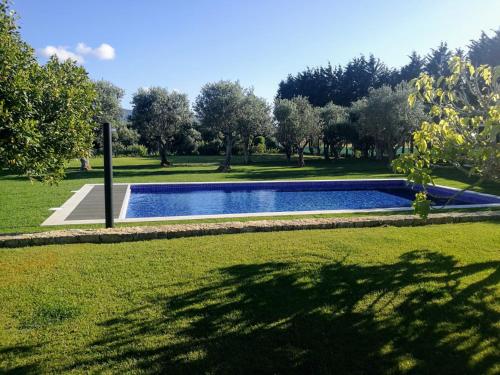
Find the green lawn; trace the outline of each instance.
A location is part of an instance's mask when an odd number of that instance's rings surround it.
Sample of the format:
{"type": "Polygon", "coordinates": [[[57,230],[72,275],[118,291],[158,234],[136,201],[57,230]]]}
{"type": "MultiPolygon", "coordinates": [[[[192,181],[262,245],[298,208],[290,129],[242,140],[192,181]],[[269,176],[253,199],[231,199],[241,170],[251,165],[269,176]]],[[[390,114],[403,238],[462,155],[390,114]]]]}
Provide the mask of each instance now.
{"type": "MultiPolygon", "coordinates": [[[[173,157],[174,166],[170,168],[160,168],[158,159],[150,158],[115,158],[114,163],[115,182],[156,182],[179,181],[218,181],[292,179],[322,179],[402,177],[393,174],[384,162],[353,160],[325,161],[315,157],[308,157],[306,167],[298,169],[294,164],[288,164],[282,155],[254,156],[254,163],[247,166],[241,164],[240,158],[236,157],[232,173],[224,174],[215,172],[216,167],[223,157],[173,157]]],[[[48,186],[37,183],[31,183],[24,178],[0,173],[0,233],[37,231],[51,229],[39,226],[51,213],[48,208],[61,206],[72,194],[71,190],[76,190],[86,183],[103,183],[102,159],[93,159],[92,163],[94,170],[82,173],[78,169],[78,162],[73,162],[67,172],[67,178],[57,186],[48,186]]],[[[448,169],[439,170],[437,182],[456,187],[465,187],[471,181],[458,173],[448,169]]],[[[485,184],[478,188],[478,191],[500,194],[500,185],[485,184]]]]}
{"type": "Polygon", "coordinates": [[[405,228],[376,228],[244,234],[102,245],[85,244],[0,250],[0,372],[39,373],[77,372],[152,373],[275,373],[358,374],[371,373],[498,374],[500,370],[500,256],[499,223],[492,222],[405,228]]]}

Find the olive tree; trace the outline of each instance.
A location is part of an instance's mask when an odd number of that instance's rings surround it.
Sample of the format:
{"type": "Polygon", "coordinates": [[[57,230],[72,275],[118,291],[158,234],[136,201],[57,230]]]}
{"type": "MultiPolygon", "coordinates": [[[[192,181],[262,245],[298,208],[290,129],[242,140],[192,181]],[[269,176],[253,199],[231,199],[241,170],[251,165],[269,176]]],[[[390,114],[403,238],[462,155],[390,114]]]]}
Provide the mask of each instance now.
{"type": "Polygon", "coordinates": [[[361,104],[357,105],[359,118],[358,121],[362,135],[373,137],[375,143],[377,159],[382,159],[385,152],[390,162],[395,158],[397,150],[409,140],[413,131],[417,128],[420,122],[426,118],[421,102],[411,107],[407,100],[410,91],[407,84],[403,81],[393,89],[389,86],[383,86],[377,89],[370,89],[369,94],[361,104]]]}
{"type": "Polygon", "coordinates": [[[245,94],[240,106],[241,106],[239,116],[237,122],[237,132],[241,140],[243,148],[244,161],[247,165],[250,160],[250,147],[253,143],[254,138],[259,135],[268,135],[272,132],[271,127],[272,121],[270,113],[270,108],[265,99],[257,97],[251,90],[245,94]]]}
{"type": "Polygon", "coordinates": [[[325,159],[329,159],[330,155],[330,151],[333,152],[335,158],[339,158],[339,152],[342,148],[344,143],[348,141],[349,134],[348,129],[350,126],[348,109],[344,107],[331,103],[329,103],[319,110],[319,114],[321,121],[324,149],[324,155],[325,159]]]}
{"type": "MultiPolygon", "coordinates": [[[[93,118],[95,126],[94,131],[94,143],[93,148],[98,151],[102,151],[103,144],[102,124],[106,122],[111,124],[114,131],[112,135],[113,149],[123,146],[127,146],[138,141],[138,134],[132,129],[128,127],[126,122],[123,118],[121,105],[120,102],[124,95],[124,90],[118,87],[109,81],[100,80],[93,83],[96,91],[95,107],[96,111],[93,118]]],[[[89,157],[80,157],[81,166],[80,169],[85,171],[91,169],[89,157]]]]}
{"type": "Polygon", "coordinates": [[[161,162],[161,166],[169,166],[168,154],[172,152],[174,144],[175,138],[181,130],[181,127],[190,122],[192,115],[187,95],[173,91],[169,91],[160,87],[154,87],[147,89],[139,89],[132,99],[133,107],[131,118],[132,125],[139,133],[142,139],[147,140],[149,144],[156,143],[160,154],[161,162]]]}
{"type": "Polygon", "coordinates": [[[202,126],[213,131],[220,133],[224,139],[225,147],[225,158],[223,164],[219,167],[219,171],[226,172],[230,171],[231,167],[231,163],[232,149],[238,133],[238,120],[240,119],[242,108],[242,104],[244,97],[244,91],[238,82],[223,81],[206,84],[202,89],[195,102],[195,111],[202,126]]]}
{"type": "Polygon", "coordinates": [[[500,183],[500,66],[493,68],[487,65],[475,67],[467,60],[456,56],[449,60],[449,75],[437,79],[425,73],[412,82],[413,91],[408,98],[409,105],[415,106],[423,102],[429,106],[430,120],[422,122],[419,128],[414,134],[415,152],[401,156],[393,164],[396,171],[406,174],[409,181],[424,185],[424,191],[416,196],[414,204],[417,213],[426,217],[430,209],[430,204],[425,191],[425,184],[433,184],[432,167],[438,163],[446,163],[470,176],[478,179],[469,188],[486,180],[500,183]]]}
{"type": "Polygon", "coordinates": [[[33,179],[51,182],[56,182],[64,176],[64,166],[67,161],[87,155],[92,146],[95,91],[94,86],[84,69],[73,61],[62,62],[53,56],[43,67],[36,61],[33,49],[21,39],[14,15],[10,10],[6,1],[1,1],[0,7],[0,168],[6,168],[14,173],[26,175],[33,179]]]}
{"type": "Polygon", "coordinates": [[[274,115],[278,125],[277,135],[280,142],[291,154],[291,148],[296,148],[298,155],[298,167],[304,167],[304,149],[310,140],[318,136],[321,130],[318,112],[308,101],[305,97],[298,96],[291,99],[277,99],[275,103],[274,115]]]}

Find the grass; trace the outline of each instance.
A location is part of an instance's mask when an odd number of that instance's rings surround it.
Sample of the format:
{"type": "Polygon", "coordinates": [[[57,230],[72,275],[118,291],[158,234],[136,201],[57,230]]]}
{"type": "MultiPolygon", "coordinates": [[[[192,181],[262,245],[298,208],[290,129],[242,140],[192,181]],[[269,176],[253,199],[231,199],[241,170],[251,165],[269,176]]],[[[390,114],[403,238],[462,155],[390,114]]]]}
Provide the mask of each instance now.
{"type": "MultiPolygon", "coordinates": [[[[114,182],[218,181],[298,179],[380,178],[401,177],[392,173],[384,162],[345,159],[337,161],[325,161],[317,157],[308,157],[306,166],[300,169],[288,163],[282,155],[262,155],[254,157],[254,162],[249,165],[242,165],[240,158],[236,157],[233,172],[226,174],[215,172],[216,166],[223,158],[217,156],[191,157],[183,156],[173,157],[174,166],[170,168],[161,168],[157,159],[151,158],[115,158],[114,163],[114,182]]],[[[72,190],[77,190],[86,183],[103,183],[103,166],[102,159],[97,158],[92,160],[93,170],[86,172],[80,172],[76,161],[71,164],[67,170],[67,178],[57,186],[48,186],[29,182],[26,178],[0,173],[0,233],[25,232],[53,229],[62,227],[40,227],[41,223],[51,214],[49,208],[61,206],[72,194],[72,190]]],[[[457,172],[447,169],[438,170],[436,182],[442,184],[460,188],[466,187],[471,181],[457,172]]],[[[484,184],[476,190],[500,195],[500,185],[484,184]]],[[[102,225],[88,225],[78,227],[102,227],[102,225]]],[[[229,220],[203,220],[212,222],[229,220]]],[[[278,217],[275,219],[284,219],[290,217],[278,217]]],[[[141,225],[151,225],[155,223],[145,223],[141,225]]],[[[136,223],[120,225],[139,225],[136,223]]],[[[340,216],[338,215],[319,215],[323,216],[340,216]]],[[[249,220],[248,218],[231,220],[249,220]]]]}
{"type": "Polygon", "coordinates": [[[143,242],[98,245],[84,244],[17,249],[0,251],[0,372],[37,373],[102,373],[332,373],[344,374],[385,373],[493,374],[500,372],[500,260],[499,223],[489,222],[407,228],[376,228],[244,234],[143,242]]]}

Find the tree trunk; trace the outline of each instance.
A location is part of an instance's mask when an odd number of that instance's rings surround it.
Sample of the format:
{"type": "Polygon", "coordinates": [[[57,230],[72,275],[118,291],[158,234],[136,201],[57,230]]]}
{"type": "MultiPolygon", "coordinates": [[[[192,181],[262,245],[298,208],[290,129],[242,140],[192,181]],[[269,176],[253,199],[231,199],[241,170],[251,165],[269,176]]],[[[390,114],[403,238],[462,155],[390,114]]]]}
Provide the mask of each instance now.
{"type": "Polygon", "coordinates": [[[226,143],[226,147],[225,158],[223,164],[220,165],[218,169],[219,172],[228,172],[231,170],[231,166],[232,146],[232,138],[226,134],[225,139],[226,143]]]}
{"type": "Polygon", "coordinates": [[[324,150],[323,148],[324,155],[324,159],[326,160],[330,160],[329,151],[330,153],[329,149],[329,145],[328,144],[324,142],[323,144],[324,150]]]}
{"type": "Polygon", "coordinates": [[[338,147],[333,146],[332,149],[334,157],[334,159],[338,160],[340,155],[339,156],[339,152],[338,147]]]}
{"type": "Polygon", "coordinates": [[[245,164],[249,164],[250,160],[249,144],[249,140],[248,139],[244,141],[243,149],[244,157],[244,162],[245,164]]]}
{"type": "Polygon", "coordinates": [[[305,163],[304,160],[304,147],[299,147],[297,151],[298,151],[298,167],[304,167],[305,163]]]}
{"type": "Polygon", "coordinates": [[[289,162],[291,161],[291,157],[292,151],[290,146],[285,146],[285,150],[287,161],[289,162]]]}
{"type": "Polygon", "coordinates": [[[309,144],[309,151],[310,155],[314,155],[314,144],[312,139],[310,139],[309,144]]]}
{"type": "Polygon", "coordinates": [[[321,154],[321,144],[320,144],[321,142],[319,137],[318,136],[317,147],[317,156],[320,156],[321,154]]]}
{"type": "Polygon", "coordinates": [[[167,167],[171,165],[171,164],[168,160],[168,148],[166,143],[161,143],[160,141],[159,145],[159,149],[161,160],[161,166],[163,167],[167,167]]]}
{"type": "Polygon", "coordinates": [[[377,145],[376,146],[376,160],[382,160],[383,156],[383,147],[379,144],[377,145]]]}
{"type": "Polygon", "coordinates": [[[389,163],[391,163],[395,158],[397,149],[397,145],[395,149],[389,145],[387,148],[388,158],[389,163]]]}
{"type": "Polygon", "coordinates": [[[90,162],[88,158],[81,157],[80,160],[81,165],[80,167],[80,171],[88,171],[92,169],[90,163],[90,162]]]}
{"type": "Polygon", "coordinates": [[[413,136],[412,134],[410,141],[410,152],[413,153],[414,153],[414,143],[413,136]]]}
{"type": "Polygon", "coordinates": [[[365,159],[368,159],[369,157],[369,147],[365,146],[363,150],[363,154],[365,159]]]}

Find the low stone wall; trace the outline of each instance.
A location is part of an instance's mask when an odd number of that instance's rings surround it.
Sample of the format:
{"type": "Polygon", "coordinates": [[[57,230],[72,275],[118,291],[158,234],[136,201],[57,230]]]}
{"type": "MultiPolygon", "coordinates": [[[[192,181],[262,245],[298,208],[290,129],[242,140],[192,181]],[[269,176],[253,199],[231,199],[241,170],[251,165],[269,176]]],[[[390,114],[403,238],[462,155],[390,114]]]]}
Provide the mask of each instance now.
{"type": "Polygon", "coordinates": [[[373,227],[382,226],[410,226],[483,221],[492,220],[500,220],[500,211],[483,211],[481,212],[469,212],[459,213],[455,212],[431,214],[426,221],[414,215],[367,216],[363,217],[337,218],[310,218],[290,220],[268,220],[241,222],[209,223],[127,227],[108,229],[74,229],[12,235],[0,235],[0,248],[34,246],[56,244],[89,243],[106,243],[187,237],[239,233],[324,229],[373,227]]]}

